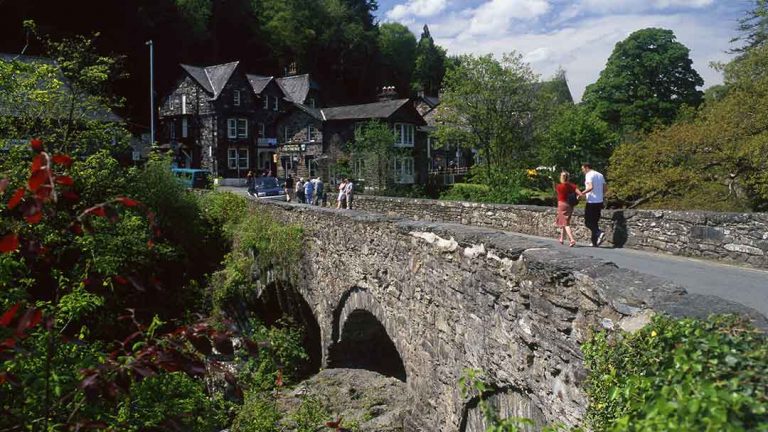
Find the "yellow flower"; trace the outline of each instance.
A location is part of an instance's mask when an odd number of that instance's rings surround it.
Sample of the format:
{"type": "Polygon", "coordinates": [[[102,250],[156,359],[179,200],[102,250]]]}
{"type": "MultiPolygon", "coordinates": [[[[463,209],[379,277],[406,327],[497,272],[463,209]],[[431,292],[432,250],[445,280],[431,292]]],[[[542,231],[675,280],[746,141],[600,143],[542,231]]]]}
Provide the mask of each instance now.
{"type": "Polygon", "coordinates": [[[655,330],[651,332],[651,337],[655,337],[657,336],[657,332],[655,330]]]}

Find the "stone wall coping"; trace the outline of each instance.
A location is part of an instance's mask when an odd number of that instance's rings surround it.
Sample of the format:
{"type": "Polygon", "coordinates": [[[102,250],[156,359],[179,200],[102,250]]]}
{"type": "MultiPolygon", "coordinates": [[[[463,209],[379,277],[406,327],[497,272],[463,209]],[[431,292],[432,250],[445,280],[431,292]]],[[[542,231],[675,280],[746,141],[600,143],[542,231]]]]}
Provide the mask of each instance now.
{"type": "MultiPolygon", "coordinates": [[[[637,215],[642,215],[649,218],[661,218],[697,222],[701,220],[723,223],[740,223],[750,220],[755,220],[768,223],[768,213],[764,212],[745,213],[731,212],[699,211],[689,211],[654,209],[607,209],[602,212],[609,217],[615,213],[622,213],[627,218],[637,215]]],[[[540,212],[554,212],[557,208],[548,206],[483,203],[479,203],[463,201],[452,201],[421,198],[393,197],[363,194],[357,194],[354,199],[369,199],[390,202],[405,202],[418,203],[431,206],[456,207],[469,207],[483,209],[493,209],[506,210],[513,209],[540,212]]],[[[578,214],[583,214],[583,207],[577,207],[574,211],[578,214]]]]}
{"type": "Polygon", "coordinates": [[[557,250],[548,245],[510,231],[452,223],[417,221],[405,217],[360,211],[310,206],[291,202],[253,201],[257,204],[281,208],[286,211],[321,214],[334,218],[364,224],[391,224],[396,230],[405,235],[416,233],[432,233],[442,240],[451,240],[466,251],[482,244],[485,257],[514,262],[532,272],[567,274],[587,277],[593,280],[599,295],[622,315],[631,316],[647,309],[666,313],[674,317],[686,317],[705,318],[714,313],[733,313],[747,315],[757,327],[768,330],[768,319],[757,311],[737,303],[714,296],[687,293],[685,289],[663,279],[631,270],[623,269],[610,262],[576,256],[565,250],[557,250]]]}

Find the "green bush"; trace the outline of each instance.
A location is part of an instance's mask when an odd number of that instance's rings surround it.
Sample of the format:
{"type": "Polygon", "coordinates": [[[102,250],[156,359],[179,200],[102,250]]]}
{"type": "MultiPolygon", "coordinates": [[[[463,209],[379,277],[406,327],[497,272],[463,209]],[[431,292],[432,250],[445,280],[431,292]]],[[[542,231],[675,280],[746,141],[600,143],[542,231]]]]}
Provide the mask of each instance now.
{"type": "Polygon", "coordinates": [[[177,430],[196,432],[209,432],[222,429],[227,423],[226,412],[223,400],[213,399],[206,395],[204,383],[177,372],[147,378],[133,385],[131,389],[131,399],[121,405],[117,418],[120,430],[127,431],[163,430],[172,426],[177,430]]]}
{"type": "Polygon", "coordinates": [[[523,170],[515,169],[495,169],[488,173],[485,166],[476,166],[471,169],[470,183],[457,183],[441,195],[440,199],[477,202],[484,203],[517,204],[525,203],[531,198],[530,181],[523,170]]]}
{"type": "Polygon", "coordinates": [[[599,333],[582,347],[590,374],[587,381],[587,390],[590,400],[586,419],[590,428],[596,431],[768,431],[768,338],[742,319],[731,316],[719,316],[704,320],[687,319],[677,320],[666,317],[656,317],[651,324],[634,334],[610,335],[599,333]]]}
{"type": "Polygon", "coordinates": [[[278,423],[281,419],[281,415],[277,406],[275,399],[268,393],[251,392],[247,394],[245,402],[236,417],[231,428],[231,432],[279,432],[279,427],[278,423]]]}
{"type": "Polygon", "coordinates": [[[323,427],[326,422],[332,419],[328,411],[324,409],[318,397],[313,395],[309,395],[304,397],[298,409],[292,414],[291,419],[296,423],[295,432],[316,432],[319,428],[323,427]]]}

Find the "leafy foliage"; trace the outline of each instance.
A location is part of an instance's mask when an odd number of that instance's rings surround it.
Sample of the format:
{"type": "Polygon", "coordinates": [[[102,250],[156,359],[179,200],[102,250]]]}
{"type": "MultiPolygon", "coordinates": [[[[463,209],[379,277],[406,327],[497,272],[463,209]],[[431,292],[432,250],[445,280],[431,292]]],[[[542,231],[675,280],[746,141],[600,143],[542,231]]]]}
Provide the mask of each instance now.
{"type": "Polygon", "coordinates": [[[693,208],[715,210],[765,210],[768,205],[768,150],[765,130],[768,123],[768,76],[765,72],[768,61],[768,47],[759,47],[725,67],[727,93],[719,99],[708,103],[690,119],[656,131],[639,142],[622,144],[611,158],[609,173],[615,188],[611,188],[621,200],[632,201],[637,205],[648,203],[660,207],[693,208]]]}
{"type": "Polygon", "coordinates": [[[381,80],[382,84],[394,85],[401,96],[409,96],[411,79],[414,69],[417,46],[415,37],[407,27],[398,23],[384,23],[379,27],[378,43],[384,76],[381,80]]]}
{"type": "Polygon", "coordinates": [[[581,106],[563,106],[556,114],[540,138],[539,157],[542,164],[546,166],[555,166],[559,169],[565,169],[573,175],[579,172],[581,163],[588,160],[598,169],[607,166],[608,160],[618,140],[616,134],[609,129],[608,125],[593,113],[581,106]]]}
{"type": "Polygon", "coordinates": [[[394,145],[396,138],[395,134],[386,123],[372,120],[356,130],[354,142],[352,143],[351,158],[358,166],[362,167],[360,177],[365,180],[365,187],[380,190],[390,189],[394,186],[393,169],[394,158],[399,155],[410,156],[408,149],[397,149],[394,145]]]}
{"type": "Polygon", "coordinates": [[[703,80],[692,67],[692,61],[689,56],[689,49],[679,42],[671,30],[649,28],[634,32],[626,39],[617,44],[597,82],[587,87],[583,99],[584,103],[617,131],[624,133],[647,132],[659,124],[667,125],[673,123],[682,105],[698,106],[702,99],[703,93],[696,89],[704,84],[703,80]]]}
{"type": "Polygon", "coordinates": [[[596,431],[652,431],[663,430],[732,431],[768,431],[768,365],[765,360],[768,353],[768,341],[765,334],[760,332],[744,321],[732,316],[720,316],[705,320],[685,319],[680,321],[657,315],[650,325],[633,334],[608,335],[604,333],[598,334],[582,347],[590,373],[587,384],[590,403],[587,414],[588,426],[596,431]]]}
{"type": "Polygon", "coordinates": [[[416,54],[413,72],[413,80],[412,87],[414,92],[424,91],[426,95],[437,96],[440,90],[447,68],[447,63],[446,50],[435,44],[427,25],[425,25],[416,48],[416,54]]]}

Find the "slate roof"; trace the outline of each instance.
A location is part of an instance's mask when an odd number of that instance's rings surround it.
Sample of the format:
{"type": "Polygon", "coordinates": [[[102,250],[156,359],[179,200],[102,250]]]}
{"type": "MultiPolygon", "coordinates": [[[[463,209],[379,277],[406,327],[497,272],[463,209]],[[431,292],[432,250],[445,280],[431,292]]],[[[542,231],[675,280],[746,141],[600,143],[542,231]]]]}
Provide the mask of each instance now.
{"type": "Polygon", "coordinates": [[[265,76],[250,74],[245,74],[250,84],[253,89],[255,94],[259,95],[263,92],[266,87],[274,78],[265,76]]]}
{"type": "Polygon", "coordinates": [[[277,82],[289,100],[295,103],[305,103],[310,90],[313,89],[317,90],[320,87],[313,81],[312,81],[309,74],[299,75],[277,78],[277,82]]]}
{"type": "Polygon", "coordinates": [[[231,77],[240,62],[229,63],[204,67],[200,67],[182,64],[181,67],[199,84],[208,92],[212,94],[214,99],[218,97],[226,84],[231,77]]]}
{"type": "Polygon", "coordinates": [[[318,120],[323,120],[323,115],[322,110],[315,108],[310,107],[303,104],[298,103],[294,103],[294,107],[295,106],[299,109],[305,112],[314,118],[318,120]]]}
{"type": "Polygon", "coordinates": [[[324,120],[346,120],[369,119],[384,119],[388,118],[405,105],[410,103],[410,99],[396,99],[398,100],[383,101],[359,105],[353,105],[328,108],[324,108],[320,110],[324,120]]]}
{"type": "MultiPolygon", "coordinates": [[[[123,122],[122,118],[116,114],[106,106],[92,106],[81,106],[77,107],[80,115],[90,120],[106,122],[123,122]]],[[[44,57],[20,55],[16,54],[0,53],[0,62],[7,62],[18,61],[22,63],[33,65],[36,64],[41,65],[43,64],[57,66],[56,62],[50,58],[44,57]]],[[[57,78],[62,84],[59,90],[66,94],[70,94],[70,85],[68,80],[57,67],[57,78]]],[[[18,116],[19,112],[18,108],[0,105],[0,115],[18,116]]],[[[53,118],[65,116],[63,114],[48,112],[41,114],[41,117],[53,118]]]]}

